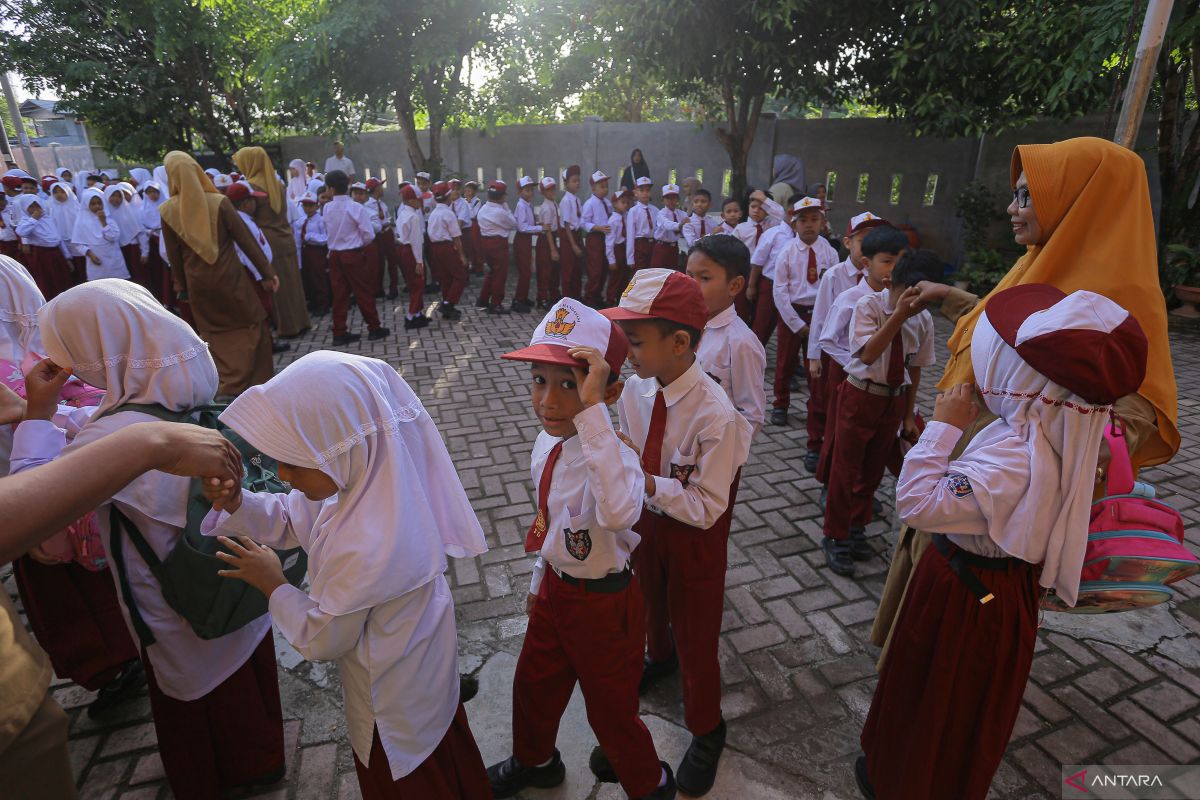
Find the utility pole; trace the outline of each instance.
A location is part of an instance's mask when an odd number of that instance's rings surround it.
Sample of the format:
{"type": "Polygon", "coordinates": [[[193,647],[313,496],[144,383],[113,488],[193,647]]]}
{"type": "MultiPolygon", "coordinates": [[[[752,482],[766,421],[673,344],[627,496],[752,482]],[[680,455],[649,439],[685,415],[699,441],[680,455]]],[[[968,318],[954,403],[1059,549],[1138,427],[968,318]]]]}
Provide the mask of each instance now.
{"type": "Polygon", "coordinates": [[[1131,150],[1134,146],[1156,70],[1157,62],[1173,6],[1174,0],[1149,0],[1143,25],[1125,92],[1114,138],[1115,142],[1131,150]]]}
{"type": "Polygon", "coordinates": [[[5,96],[10,114],[26,163],[25,169],[32,175],[38,173],[38,167],[31,148],[19,111],[19,107],[7,72],[0,71],[0,80],[5,96]]]}

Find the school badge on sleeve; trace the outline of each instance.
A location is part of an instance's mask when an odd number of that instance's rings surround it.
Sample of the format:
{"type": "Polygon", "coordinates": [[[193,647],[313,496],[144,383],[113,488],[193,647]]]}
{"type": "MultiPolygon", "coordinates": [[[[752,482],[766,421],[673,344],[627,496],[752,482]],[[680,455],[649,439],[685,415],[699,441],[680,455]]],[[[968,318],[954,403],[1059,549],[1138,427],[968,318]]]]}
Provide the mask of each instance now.
{"type": "Polygon", "coordinates": [[[578,561],[585,561],[592,549],[592,540],[590,539],[589,530],[585,529],[574,531],[569,528],[564,528],[565,546],[569,554],[578,561]]]}
{"type": "Polygon", "coordinates": [[[697,466],[693,464],[687,465],[679,465],[671,463],[671,477],[680,481],[684,487],[688,487],[690,478],[697,466]]]}
{"type": "Polygon", "coordinates": [[[959,473],[946,473],[947,483],[947,488],[956,498],[963,498],[973,494],[973,488],[967,476],[959,473]]]}

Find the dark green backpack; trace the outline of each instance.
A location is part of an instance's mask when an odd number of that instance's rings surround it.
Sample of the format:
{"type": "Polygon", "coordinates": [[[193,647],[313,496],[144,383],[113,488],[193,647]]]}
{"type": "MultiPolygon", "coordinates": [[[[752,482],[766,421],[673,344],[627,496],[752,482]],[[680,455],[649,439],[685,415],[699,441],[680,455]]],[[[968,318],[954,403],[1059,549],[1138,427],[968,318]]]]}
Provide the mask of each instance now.
{"type": "MultiPolygon", "coordinates": [[[[143,645],[147,647],[156,640],[137,609],[121,553],[122,541],[119,532],[123,529],[159,583],[169,606],[183,617],[201,639],[214,639],[238,630],[268,611],[268,599],[258,590],[242,581],[217,575],[228,566],[214,554],[223,549],[215,538],[200,535],[201,523],[212,507],[203,494],[201,479],[193,479],[189,491],[186,524],[181,537],[167,557],[160,560],[132,521],[118,510],[115,503],[110,506],[110,557],[117,570],[122,595],[134,628],[143,645]]],[[[216,404],[176,413],[156,404],[123,404],[106,412],[138,411],[165,421],[195,424],[218,431],[233,443],[242,455],[244,468],[243,491],[285,493],[290,489],[277,477],[277,462],[253,449],[242,437],[217,420],[225,405],[216,404]]],[[[293,585],[299,585],[306,573],[307,557],[301,548],[276,551],[283,565],[285,578],[293,585]]]]}

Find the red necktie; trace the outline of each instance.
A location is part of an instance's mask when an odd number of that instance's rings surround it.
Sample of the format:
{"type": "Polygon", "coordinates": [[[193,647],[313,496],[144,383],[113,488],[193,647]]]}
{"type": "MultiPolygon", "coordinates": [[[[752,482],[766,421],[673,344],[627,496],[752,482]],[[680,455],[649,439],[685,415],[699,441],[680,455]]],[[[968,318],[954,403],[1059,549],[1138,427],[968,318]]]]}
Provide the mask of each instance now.
{"type": "Polygon", "coordinates": [[[810,284],[816,283],[818,279],[818,274],[817,259],[813,248],[809,246],[808,251],[807,279],[810,284]]]}
{"type": "Polygon", "coordinates": [[[606,212],[606,218],[612,215],[612,210],[607,200],[604,200],[603,202],[606,212]]]}
{"type": "Polygon", "coordinates": [[[548,497],[554,469],[558,457],[562,449],[561,439],[553,447],[548,454],[544,465],[539,483],[538,494],[538,508],[536,517],[527,534],[525,546],[525,551],[530,553],[539,551],[541,547],[548,528],[548,497]]]}
{"type": "Polygon", "coordinates": [[[645,208],[646,217],[647,219],[648,229],[652,234],[654,227],[649,207],[647,205],[645,208]]]}
{"type": "Polygon", "coordinates": [[[855,278],[855,284],[860,283],[864,276],[864,272],[860,270],[856,273],[855,278]]]}
{"type": "Polygon", "coordinates": [[[384,211],[382,205],[377,203],[378,216],[381,220],[385,218],[384,211]]]}
{"type": "Polygon", "coordinates": [[[642,455],[642,466],[645,471],[653,475],[659,475],[661,467],[661,455],[666,422],[667,409],[663,392],[661,388],[656,394],[646,440],[642,455]]]}
{"type": "Polygon", "coordinates": [[[303,244],[305,239],[308,220],[307,216],[302,224],[301,231],[301,244],[303,244]]]}
{"type": "Polygon", "coordinates": [[[903,330],[897,332],[891,344],[888,359],[886,381],[888,386],[894,389],[903,385],[904,379],[904,361],[903,330]]]}
{"type": "Polygon", "coordinates": [[[763,230],[763,226],[761,222],[756,223],[756,228],[755,245],[757,245],[762,234],[763,230]]]}
{"type": "Polygon", "coordinates": [[[706,222],[704,217],[700,217],[700,233],[701,237],[706,236],[706,222]]]}

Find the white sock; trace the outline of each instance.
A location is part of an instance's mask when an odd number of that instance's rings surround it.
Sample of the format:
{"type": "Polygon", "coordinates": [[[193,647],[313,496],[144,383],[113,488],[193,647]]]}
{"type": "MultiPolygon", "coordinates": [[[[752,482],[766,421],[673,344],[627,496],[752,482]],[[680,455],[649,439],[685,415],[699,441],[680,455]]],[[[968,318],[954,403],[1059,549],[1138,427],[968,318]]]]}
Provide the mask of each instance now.
{"type": "Polygon", "coordinates": [[[658,787],[661,788],[667,784],[668,778],[665,768],[661,772],[660,783],[659,781],[658,787]]]}
{"type": "Polygon", "coordinates": [[[536,768],[544,768],[549,766],[554,760],[552,755],[552,757],[541,764],[536,765],[536,768]]]}

